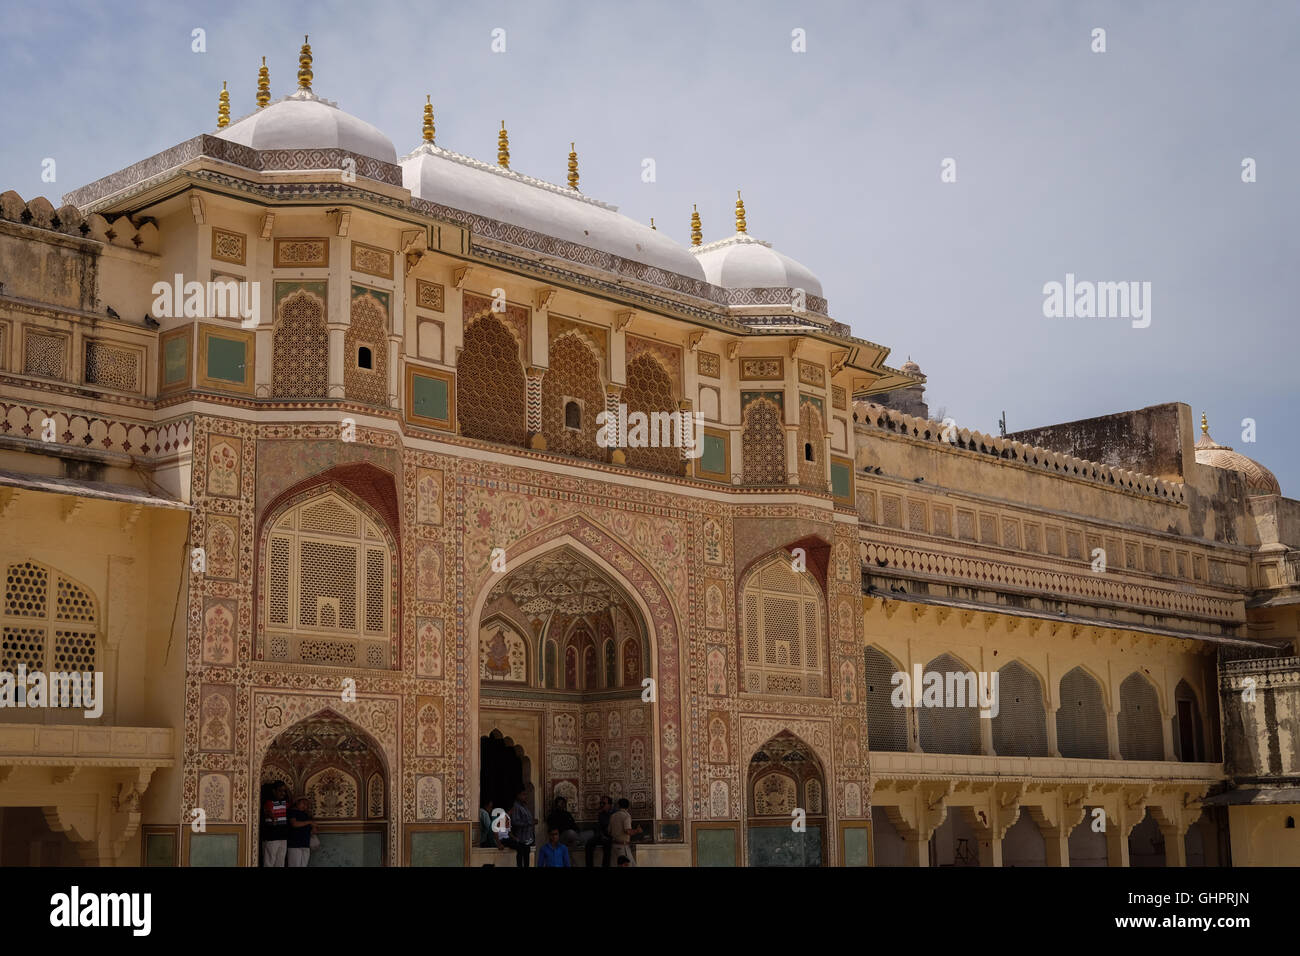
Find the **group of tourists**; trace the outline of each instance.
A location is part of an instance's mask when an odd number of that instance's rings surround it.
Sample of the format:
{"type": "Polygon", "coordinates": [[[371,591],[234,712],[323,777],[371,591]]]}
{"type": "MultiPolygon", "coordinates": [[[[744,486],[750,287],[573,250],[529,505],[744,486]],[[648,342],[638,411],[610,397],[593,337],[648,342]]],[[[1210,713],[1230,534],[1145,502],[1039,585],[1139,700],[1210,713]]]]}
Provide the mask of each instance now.
{"type": "MultiPolygon", "coordinates": [[[[596,828],[580,832],[563,796],[556,797],[551,811],[545,821],[547,839],[537,851],[537,866],[542,867],[572,867],[572,854],[585,843],[586,867],[593,867],[597,848],[603,850],[603,866],[636,866],[632,843],[634,837],[643,831],[632,823],[629,800],[621,798],[616,811],[611,796],[601,795],[596,828]]],[[[496,808],[491,798],[483,798],[480,809],[481,848],[515,849],[517,867],[528,867],[536,836],[536,820],[528,805],[528,789],[521,787],[508,814],[496,808]]]]}
{"type": "Polygon", "coordinates": [[[278,781],[263,787],[261,834],[261,866],[266,867],[307,867],[312,849],[320,845],[314,833],[315,825],[309,811],[309,800],[304,796],[290,802],[288,787],[282,782],[278,781]]]}

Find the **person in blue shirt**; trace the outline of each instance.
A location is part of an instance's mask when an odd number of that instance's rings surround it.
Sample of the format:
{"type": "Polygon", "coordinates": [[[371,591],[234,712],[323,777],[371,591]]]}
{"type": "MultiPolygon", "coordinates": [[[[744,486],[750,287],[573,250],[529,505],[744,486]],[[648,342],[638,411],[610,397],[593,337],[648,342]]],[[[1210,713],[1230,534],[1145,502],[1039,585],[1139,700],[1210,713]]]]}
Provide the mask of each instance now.
{"type": "Polygon", "coordinates": [[[571,863],[568,848],[560,842],[560,833],[558,828],[552,827],[549,831],[549,841],[541,847],[538,853],[538,867],[570,867],[571,863]]]}

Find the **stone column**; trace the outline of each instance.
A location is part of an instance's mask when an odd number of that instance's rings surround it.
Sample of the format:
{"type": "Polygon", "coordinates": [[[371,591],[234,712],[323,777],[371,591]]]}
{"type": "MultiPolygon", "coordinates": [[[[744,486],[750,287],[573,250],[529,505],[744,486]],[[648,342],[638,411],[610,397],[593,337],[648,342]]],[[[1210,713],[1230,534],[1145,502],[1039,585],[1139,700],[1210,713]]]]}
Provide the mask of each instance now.
{"type": "Polygon", "coordinates": [[[328,362],[328,385],[327,394],[329,398],[343,398],[345,394],[344,374],[345,360],[345,337],[346,329],[344,325],[330,323],[328,330],[329,349],[328,362]]]}
{"type": "Polygon", "coordinates": [[[1069,831],[1063,826],[1045,830],[1042,834],[1044,839],[1047,865],[1051,867],[1068,867],[1070,858],[1069,849],[1069,831]]]}
{"type": "Polygon", "coordinates": [[[1047,750],[1049,755],[1055,757],[1061,757],[1059,750],[1057,734],[1057,714],[1059,710],[1059,702],[1049,702],[1046,717],[1046,730],[1047,750]]]}
{"type": "Polygon", "coordinates": [[[1158,822],[1159,827],[1165,844],[1165,866],[1170,867],[1186,867],[1187,863],[1185,838],[1186,827],[1158,822]]]}
{"type": "Polygon", "coordinates": [[[919,833],[903,835],[905,846],[905,857],[909,866],[922,867],[929,867],[929,836],[923,838],[919,833]]]}

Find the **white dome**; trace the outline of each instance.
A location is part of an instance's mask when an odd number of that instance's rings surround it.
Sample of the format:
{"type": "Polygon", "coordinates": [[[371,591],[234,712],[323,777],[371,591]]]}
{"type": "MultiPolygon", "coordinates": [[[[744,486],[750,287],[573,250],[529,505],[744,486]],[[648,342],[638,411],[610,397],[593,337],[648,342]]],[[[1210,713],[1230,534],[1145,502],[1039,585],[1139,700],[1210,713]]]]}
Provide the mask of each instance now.
{"type": "Polygon", "coordinates": [[[803,265],[773,249],[769,243],[755,239],[743,232],[734,236],[699,247],[695,254],[709,282],[728,289],[799,288],[811,295],[822,296],[821,282],[803,265]]]}
{"type": "Polygon", "coordinates": [[[394,144],[377,128],[306,91],[298,91],[243,118],[215,134],[220,138],[259,150],[294,149],[340,149],[395,165],[397,159],[394,144]]]}
{"type": "Polygon", "coordinates": [[[415,151],[402,159],[403,183],[413,197],[510,224],[701,281],[706,277],[695,257],[669,237],[616,212],[616,207],[589,198],[579,193],[424,143],[415,151]]]}

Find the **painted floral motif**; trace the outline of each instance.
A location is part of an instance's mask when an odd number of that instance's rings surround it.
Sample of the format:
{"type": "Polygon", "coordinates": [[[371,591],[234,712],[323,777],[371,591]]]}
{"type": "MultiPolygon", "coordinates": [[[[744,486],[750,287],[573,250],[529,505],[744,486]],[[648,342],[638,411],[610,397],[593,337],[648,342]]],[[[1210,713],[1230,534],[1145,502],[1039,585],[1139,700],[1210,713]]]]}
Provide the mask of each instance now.
{"type": "Polygon", "coordinates": [[[203,659],[206,663],[219,664],[230,664],[234,662],[234,640],[235,616],[225,603],[214,603],[207,609],[204,616],[203,659]]]}
{"type": "Polygon", "coordinates": [[[424,677],[440,678],[443,674],[443,660],[442,655],[443,633],[441,620],[429,619],[418,619],[417,624],[417,675],[424,677]]]}
{"type": "Polygon", "coordinates": [[[728,733],[726,721],[722,714],[714,712],[709,721],[709,742],[708,747],[709,759],[710,763],[729,763],[728,733]]]}
{"type": "Polygon", "coordinates": [[[201,805],[208,821],[215,822],[230,821],[231,809],[230,780],[227,774],[211,773],[202,776],[199,785],[199,791],[201,795],[201,805]]]}
{"type": "Polygon", "coordinates": [[[574,715],[567,713],[559,713],[554,716],[554,742],[558,744],[574,744],[576,740],[576,721],[574,715]]]}
{"type": "Polygon", "coordinates": [[[416,803],[417,819],[423,821],[429,821],[441,819],[443,810],[443,786],[440,777],[430,775],[418,777],[416,792],[416,803]]]}
{"type": "Polygon", "coordinates": [[[240,454],[237,441],[230,439],[219,439],[213,438],[208,458],[207,493],[213,495],[237,497],[239,493],[239,476],[240,454]]]}
{"type": "Polygon", "coordinates": [[[645,742],[640,738],[634,738],[629,745],[629,779],[634,782],[644,782],[646,778],[645,757],[645,742]]]}
{"type": "Polygon", "coordinates": [[[725,652],[719,648],[713,648],[708,652],[706,666],[706,676],[707,694],[721,696],[726,695],[726,659],[725,652]]]}
{"type": "Polygon", "coordinates": [[[420,469],[417,485],[417,522],[423,524],[442,525],[442,502],[443,484],[441,471],[420,469]]]}
{"type": "Polygon", "coordinates": [[[421,698],[422,704],[419,709],[417,719],[417,753],[428,756],[434,756],[442,754],[442,715],[439,702],[433,699],[421,698]]]}
{"type": "Polygon", "coordinates": [[[725,614],[723,597],[721,589],[714,583],[710,583],[706,591],[705,623],[707,628],[720,629],[725,626],[725,614]]]}
{"type": "Polygon", "coordinates": [[[857,699],[856,686],[856,669],[852,659],[845,659],[840,666],[841,701],[850,704],[856,703],[857,699]]]}
{"type": "Polygon", "coordinates": [[[230,701],[222,692],[214,691],[204,694],[200,717],[200,748],[209,751],[223,751],[231,749],[233,737],[231,724],[230,701]]]}
{"type": "Polygon", "coordinates": [[[727,782],[722,780],[713,780],[710,786],[710,816],[716,819],[724,819],[730,816],[729,789],[727,782]]]}
{"type": "Polygon", "coordinates": [[[862,816],[862,798],[860,786],[856,783],[848,783],[845,787],[845,806],[848,817],[858,817],[862,816]]]}
{"type": "Polygon", "coordinates": [[[215,516],[210,516],[206,536],[207,576],[218,578],[231,579],[237,578],[237,557],[236,553],[237,525],[234,519],[215,516]]]}
{"type": "Polygon", "coordinates": [[[704,558],[705,562],[711,564],[722,564],[722,529],[715,519],[708,519],[703,526],[704,558]]]}
{"type": "Polygon", "coordinates": [[[443,589],[442,560],[438,545],[433,542],[423,542],[420,546],[417,562],[417,578],[416,587],[418,598],[425,600],[437,601],[442,599],[443,589]]]}

